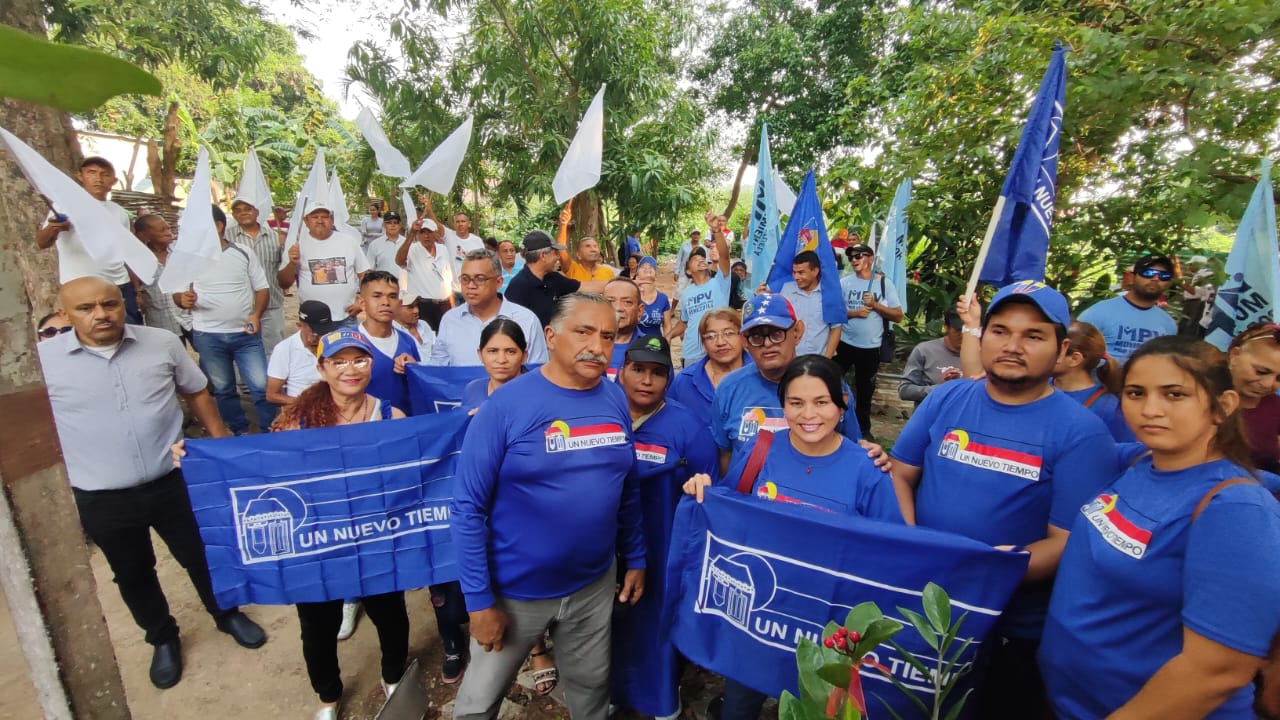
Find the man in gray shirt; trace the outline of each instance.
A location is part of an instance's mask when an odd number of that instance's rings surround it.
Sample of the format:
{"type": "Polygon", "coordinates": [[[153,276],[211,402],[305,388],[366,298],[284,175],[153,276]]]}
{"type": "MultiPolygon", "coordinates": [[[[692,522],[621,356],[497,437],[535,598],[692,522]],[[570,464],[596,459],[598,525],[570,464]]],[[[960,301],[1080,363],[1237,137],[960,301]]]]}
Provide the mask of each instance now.
{"type": "Polygon", "coordinates": [[[898,390],[901,399],[912,401],[918,405],[937,385],[962,377],[960,354],[963,322],[955,310],[948,310],[944,317],[944,337],[918,344],[911,352],[905,364],[898,390]]]}
{"type": "Polygon", "coordinates": [[[158,581],[150,532],[153,527],[185,570],[217,627],[245,647],[258,648],[267,640],[263,630],[236,608],[219,609],[214,597],[203,545],[181,473],[173,467],[170,448],[182,435],[183,415],[177,397],[181,395],[212,438],[229,435],[206,388],[207,381],[176,336],[162,329],[125,325],[125,304],[119,288],[103,278],[88,275],[62,285],[59,301],[74,330],[37,345],[54,418],[82,525],[108,561],[123,600],[154,650],[149,677],[158,688],[169,688],[181,679],[182,664],[179,629],[158,581]]]}

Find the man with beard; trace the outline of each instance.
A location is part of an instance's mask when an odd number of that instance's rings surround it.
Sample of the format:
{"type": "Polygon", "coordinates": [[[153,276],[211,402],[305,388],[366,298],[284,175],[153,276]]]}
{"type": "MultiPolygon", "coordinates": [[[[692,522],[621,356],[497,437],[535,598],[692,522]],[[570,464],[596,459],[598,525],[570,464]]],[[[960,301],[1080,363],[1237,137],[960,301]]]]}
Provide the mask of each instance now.
{"type": "Polygon", "coordinates": [[[996,637],[984,647],[989,663],[987,676],[978,690],[978,718],[1034,718],[1045,699],[1035,659],[1054,576],[1076,512],[1119,472],[1111,433],[1096,415],[1049,384],[1055,364],[1067,351],[1068,303],[1062,294],[1038,281],[1023,281],[1007,286],[995,295],[985,319],[974,301],[968,305],[965,325],[982,326],[980,349],[985,380],[957,379],[936,387],[918,407],[892,448],[892,475],[906,522],[959,534],[994,546],[1024,549],[1031,555],[1026,576],[1002,616],[996,637]]]}
{"type": "Polygon", "coordinates": [[[1148,254],[1135,261],[1132,286],[1129,292],[1121,296],[1097,303],[1080,314],[1079,321],[1091,323],[1103,333],[1109,354],[1122,366],[1134,351],[1146,341],[1158,336],[1176,334],[1178,325],[1167,312],[1158,306],[1159,300],[1165,296],[1174,277],[1174,263],[1168,257],[1148,254]]]}

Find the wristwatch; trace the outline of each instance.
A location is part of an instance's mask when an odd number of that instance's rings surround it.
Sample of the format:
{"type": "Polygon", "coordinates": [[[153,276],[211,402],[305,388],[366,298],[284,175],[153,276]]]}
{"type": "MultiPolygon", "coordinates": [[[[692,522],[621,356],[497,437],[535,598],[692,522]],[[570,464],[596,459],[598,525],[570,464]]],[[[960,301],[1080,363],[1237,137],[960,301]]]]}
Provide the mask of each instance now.
{"type": "Polygon", "coordinates": [[[982,327],[970,327],[966,326],[962,328],[962,334],[966,334],[974,336],[976,338],[980,339],[982,335],[982,327]]]}

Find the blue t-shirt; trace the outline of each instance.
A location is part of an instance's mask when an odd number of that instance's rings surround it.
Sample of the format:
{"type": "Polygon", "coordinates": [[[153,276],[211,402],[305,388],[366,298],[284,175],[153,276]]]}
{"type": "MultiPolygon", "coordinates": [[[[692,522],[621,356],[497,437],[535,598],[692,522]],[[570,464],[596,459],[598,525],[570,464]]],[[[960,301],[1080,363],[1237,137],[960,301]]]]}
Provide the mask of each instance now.
{"type": "Polygon", "coordinates": [[[638,325],[640,333],[646,335],[661,335],[664,314],[671,309],[670,298],[664,293],[658,292],[653,303],[643,303],[641,316],[638,325]]]}
{"type": "Polygon", "coordinates": [[[679,308],[681,320],[687,323],[682,339],[681,355],[686,365],[696,361],[705,356],[698,329],[701,316],[711,309],[728,306],[731,274],[715,275],[707,282],[701,285],[696,285],[690,282],[683,291],[679,308]]]}
{"type": "Polygon", "coordinates": [[[1078,320],[1095,325],[1104,336],[1108,352],[1122,366],[1134,351],[1146,341],[1158,336],[1177,334],[1177,325],[1167,312],[1157,306],[1146,309],[1138,308],[1123,297],[1117,297],[1094,304],[1079,315],[1078,320]]]}
{"type": "MultiPolygon", "coordinates": [[[[876,301],[888,307],[901,307],[901,302],[895,287],[889,279],[882,276],[875,276],[870,280],[861,278],[854,274],[841,277],[840,286],[846,309],[853,309],[863,306],[863,296],[868,290],[868,284],[876,301]]],[[[841,328],[841,342],[856,348],[869,349],[880,348],[884,329],[884,318],[874,311],[865,318],[849,318],[841,328]]]]}
{"type": "MultiPolygon", "coordinates": [[[[936,387],[913,414],[892,448],[893,458],[922,470],[915,500],[918,525],[951,532],[992,545],[1024,546],[1045,538],[1048,524],[1065,529],[1071,528],[1076,510],[1119,472],[1115,442],[1100,419],[1060,391],[1024,405],[1005,405],[990,398],[985,381],[955,380],[936,387]]],[[[1038,639],[1049,597],[1049,583],[1020,586],[1002,617],[1000,631],[1008,638],[1038,639]]]]}
{"type": "MultiPolygon", "coordinates": [[[[716,390],[711,412],[710,429],[716,444],[721,450],[731,450],[733,461],[742,456],[744,446],[761,430],[780,431],[788,428],[778,396],[778,384],[764,378],[754,365],[747,365],[727,375],[716,390]]],[[[855,443],[862,438],[856,422],[841,419],[836,430],[855,443]]],[[[843,390],[849,396],[848,405],[853,408],[854,402],[852,391],[842,382],[843,390]]]]}
{"type": "MultiPolygon", "coordinates": [[[[1280,507],[1264,488],[1253,484],[1231,486],[1220,491],[1193,523],[1190,516],[1203,497],[1222,480],[1247,475],[1243,469],[1224,459],[1179,471],[1155,471],[1150,458],[1143,458],[1078,511],[1061,562],[1039,653],[1040,666],[1055,714],[1062,720],[1092,720],[1106,716],[1130,700],[1165,663],[1183,650],[1183,627],[1234,650],[1263,658],[1280,624],[1280,555],[1280,507]]],[[[1253,683],[1241,688],[1207,717],[1216,720],[1252,720],[1253,683]]]]}
{"type": "Polygon", "coordinates": [[[510,282],[520,271],[524,267],[525,263],[521,256],[517,253],[512,269],[508,270],[502,270],[502,283],[498,292],[504,295],[510,282]]]}
{"type": "Polygon", "coordinates": [[[624,266],[625,264],[625,260],[628,259],[633,255],[642,254],[640,242],[638,236],[628,236],[625,240],[625,251],[624,266]]]}
{"type": "Polygon", "coordinates": [[[615,343],[612,350],[610,362],[606,370],[606,378],[611,381],[616,382],[618,372],[625,363],[626,357],[626,352],[630,345],[631,341],[620,343],[615,343]]]}
{"type": "Polygon", "coordinates": [[[398,329],[393,329],[398,342],[393,358],[376,349],[372,352],[373,363],[367,393],[381,400],[392,407],[399,409],[406,414],[411,414],[407,375],[394,372],[394,358],[406,353],[412,356],[416,362],[421,360],[416,343],[410,335],[398,329]]]}
{"type": "MultiPolygon", "coordinates": [[[[845,438],[836,451],[826,456],[816,457],[803,455],[794,448],[789,439],[789,428],[775,432],[772,444],[751,490],[752,494],[763,499],[815,508],[820,510],[875,519],[900,524],[904,522],[890,476],[875,466],[862,447],[845,438]]],[[[720,484],[736,490],[758,436],[750,440],[732,464],[720,484]]]]}
{"type": "MultiPolygon", "coordinates": [[[[698,417],[702,425],[707,428],[710,424],[711,411],[716,389],[706,371],[709,358],[705,356],[702,359],[680,371],[672,380],[667,392],[667,397],[678,402],[698,417]]],[[[753,363],[749,354],[744,351],[742,355],[744,368],[753,363]]]]}
{"type": "Polygon", "coordinates": [[[461,409],[467,411],[478,408],[485,403],[489,396],[488,387],[490,380],[487,376],[470,380],[464,388],[462,399],[461,409]]]}
{"type": "Polygon", "coordinates": [[[566,389],[549,382],[540,371],[531,371],[501,386],[482,404],[470,423],[459,455],[451,519],[460,579],[469,611],[492,607],[496,596],[527,600],[565,597],[595,581],[613,565],[616,544],[628,568],[644,568],[645,548],[640,526],[639,489],[633,470],[635,457],[629,410],[622,390],[613,383],[601,382],[589,390],[566,389]]]}
{"type": "MultiPolygon", "coordinates": [[[[1136,438],[1127,424],[1120,409],[1119,398],[1115,395],[1105,391],[1087,407],[1103,421],[1117,443],[1124,443],[1135,442],[1136,438]]],[[[1083,405],[1087,401],[1099,390],[1103,389],[1100,384],[1089,388],[1075,391],[1061,391],[1065,394],[1083,405]]]]}

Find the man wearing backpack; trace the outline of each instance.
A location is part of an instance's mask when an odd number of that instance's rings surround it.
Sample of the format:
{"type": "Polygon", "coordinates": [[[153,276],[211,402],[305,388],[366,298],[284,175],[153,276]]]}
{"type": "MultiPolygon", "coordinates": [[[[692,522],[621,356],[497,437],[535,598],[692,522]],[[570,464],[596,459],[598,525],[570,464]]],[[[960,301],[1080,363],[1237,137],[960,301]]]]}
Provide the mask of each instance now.
{"type": "Polygon", "coordinates": [[[854,375],[855,414],[862,436],[870,438],[870,407],[879,365],[882,361],[881,349],[886,339],[885,334],[892,338],[889,323],[902,321],[903,314],[897,288],[882,274],[874,274],[875,253],[868,245],[858,244],[848,248],[847,255],[854,271],[841,279],[841,288],[845,303],[848,320],[841,328],[839,342],[834,358],[846,375],[851,367],[854,375]]]}

